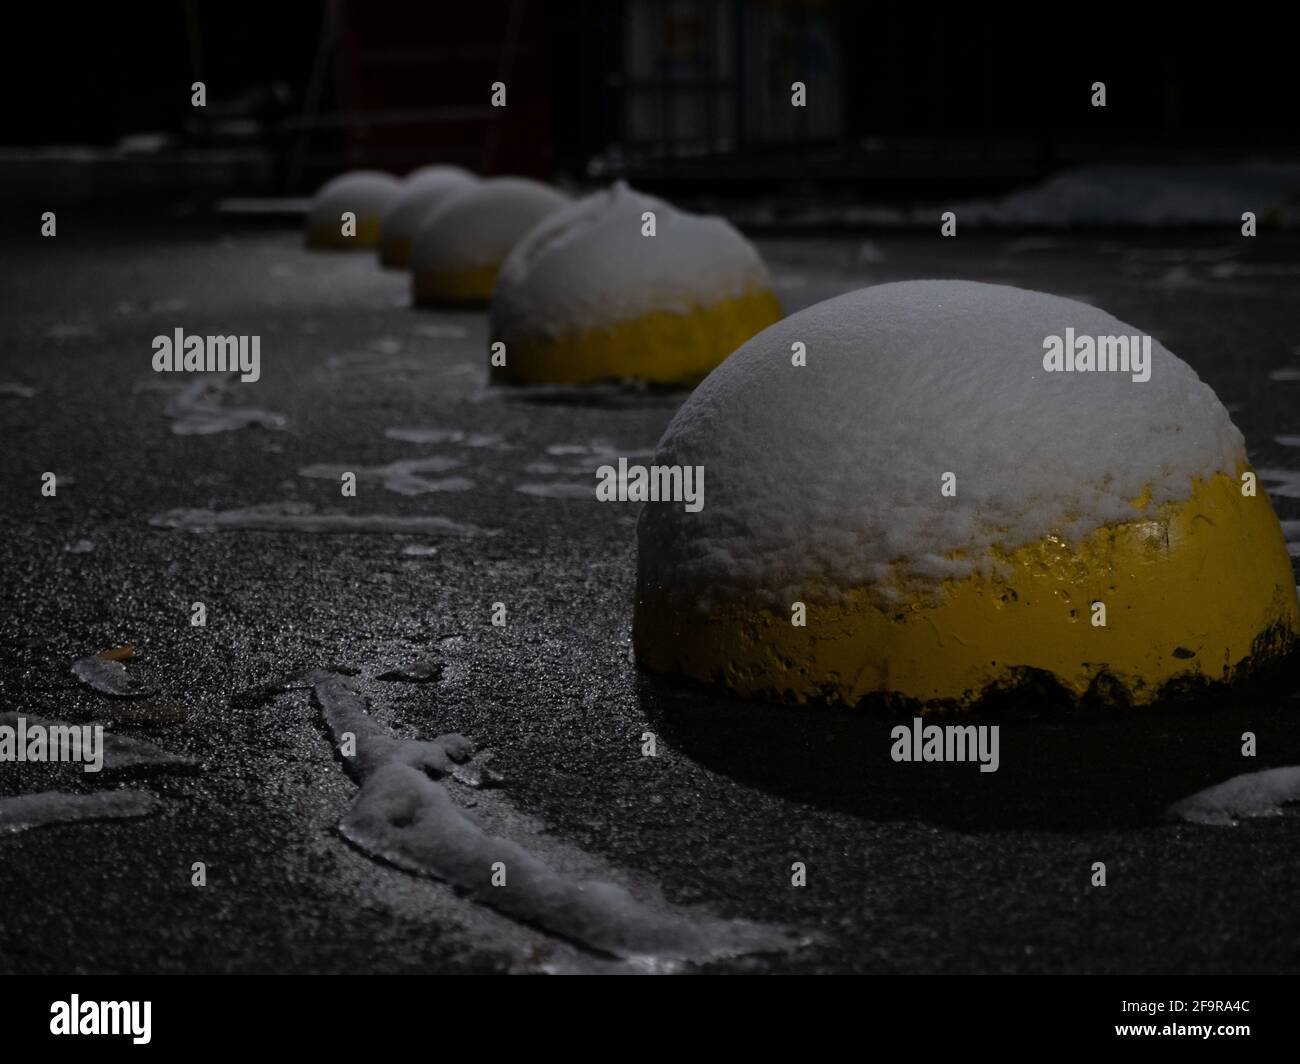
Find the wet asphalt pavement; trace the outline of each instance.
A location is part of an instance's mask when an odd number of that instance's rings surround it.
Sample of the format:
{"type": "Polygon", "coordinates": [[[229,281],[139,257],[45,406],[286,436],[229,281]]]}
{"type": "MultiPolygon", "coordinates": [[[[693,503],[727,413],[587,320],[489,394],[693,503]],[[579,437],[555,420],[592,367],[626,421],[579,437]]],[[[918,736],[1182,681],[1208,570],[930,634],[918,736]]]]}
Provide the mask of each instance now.
{"type": "MultiPolygon", "coordinates": [[[[1004,715],[1000,772],[982,776],[974,765],[894,765],[885,717],[755,704],[640,673],[629,660],[636,508],[582,498],[604,456],[649,451],[683,396],[620,391],[504,393],[486,386],[486,315],[411,310],[406,275],[381,271],[371,255],[307,253],[295,232],[171,225],[79,229],[69,215],[55,240],[12,240],[6,247],[0,386],[4,448],[0,709],[76,722],[99,721],[194,760],[192,767],[84,774],[74,767],[0,765],[0,795],[137,787],[161,799],[161,811],[143,819],[47,826],[0,838],[0,970],[8,972],[490,972],[581,966],[581,954],[444,886],[373,861],[336,830],[355,795],[307,689],[271,696],[257,687],[310,667],[355,670],[377,717],[399,736],[460,732],[491,751],[504,796],[537,837],[564,840],[636,891],[657,890],[676,905],[799,929],[816,937],[805,949],[716,963],[714,970],[913,972],[1293,971],[1300,968],[1300,817],[1284,816],[1223,829],[1161,822],[1168,803],[1241,772],[1300,762],[1300,685],[1294,665],[1252,689],[1138,715],[1082,713],[1043,701],[1004,715]],[[175,331],[261,335],[262,381],[232,385],[196,414],[177,391],[192,379],[151,372],[151,338],[175,331]],[[287,503],[321,514],[443,517],[456,524],[421,532],[190,531],[150,521],[179,509],[302,516],[287,503]],[[153,722],[76,681],[73,660],[124,643],[135,649],[130,671],[156,687],[171,722],[153,722]],[[261,410],[249,427],[197,433],[212,405],[261,410]],[[433,660],[436,678],[420,684],[377,679],[417,660],[433,660]],[[337,469],[358,471],[357,498],[341,497],[337,469]],[[1259,735],[1259,757],[1240,757],[1242,731],[1259,735]],[[1092,862],[1106,862],[1108,886],[1090,887],[1092,862]],[[41,497],[42,472],[58,474],[58,496],[41,497]],[[794,861],[807,864],[807,887],[790,886],[794,861]],[[642,757],[643,732],[656,733],[658,757],[642,757]],[[190,885],[194,861],[207,865],[207,886],[190,885]],[[191,627],[191,603],[202,601],[208,623],[191,627]],[[494,602],[506,604],[506,626],[490,624],[494,602]],[[410,478],[392,463],[428,459],[410,478]]],[[[929,276],[1014,283],[1092,302],[1152,334],[1195,367],[1230,408],[1258,469],[1300,470],[1300,451],[1274,437],[1300,434],[1299,384],[1269,374],[1300,363],[1300,237],[1073,235],[774,237],[760,242],[788,311],[866,284],[929,276]]],[[[1280,518],[1300,519],[1296,481],[1273,496],[1280,518]]]]}

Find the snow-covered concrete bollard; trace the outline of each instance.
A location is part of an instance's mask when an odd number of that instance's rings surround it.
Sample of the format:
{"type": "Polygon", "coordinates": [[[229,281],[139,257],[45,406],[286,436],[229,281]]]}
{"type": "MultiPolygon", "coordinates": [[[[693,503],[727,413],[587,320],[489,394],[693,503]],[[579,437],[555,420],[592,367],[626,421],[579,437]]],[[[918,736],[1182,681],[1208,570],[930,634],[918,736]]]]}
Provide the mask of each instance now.
{"type": "Polygon", "coordinates": [[[633,378],[660,383],[696,383],[749,337],[782,317],[769,275],[756,249],[725,220],[688,214],[620,183],[550,215],[517,244],[503,266],[492,298],[489,335],[491,342],[504,342],[508,355],[504,365],[492,366],[492,379],[503,382],[580,384],[619,378],[633,378]]]}
{"type": "Polygon", "coordinates": [[[481,181],[451,195],[423,220],[414,238],[411,256],[414,302],[421,305],[484,303],[490,298],[499,269],[515,244],[546,216],[572,202],[566,194],[535,181],[522,178],[494,178],[481,181]]]}
{"type": "Polygon", "coordinates": [[[877,692],[933,705],[968,705],[985,693],[1048,673],[1070,694],[1138,704],[1154,701],[1173,684],[1234,680],[1295,648],[1300,626],[1295,581],[1277,518],[1247,462],[1243,439],[1215,394],[1184,362],[1138,330],[1091,306],[1042,293],[971,282],[917,281],[868,288],[812,306],[759,333],[717,368],[686,401],[659,443],[655,469],[702,467],[708,487],[694,513],[671,503],[650,503],[641,511],[635,636],[637,658],[647,668],[721,682],[742,694],[802,702],[815,697],[852,704],[877,692]]]}
{"type": "Polygon", "coordinates": [[[459,167],[448,165],[433,165],[414,171],[403,180],[401,191],[384,214],[380,227],[379,252],[381,265],[388,268],[404,269],[409,265],[414,235],[426,217],[453,193],[466,188],[477,180],[474,175],[459,167]]]}
{"type": "Polygon", "coordinates": [[[375,171],[354,171],[333,178],[318,190],[308,215],[305,244],[310,247],[332,249],[372,249],[377,246],[381,222],[385,212],[400,193],[401,183],[390,175],[375,171]]]}

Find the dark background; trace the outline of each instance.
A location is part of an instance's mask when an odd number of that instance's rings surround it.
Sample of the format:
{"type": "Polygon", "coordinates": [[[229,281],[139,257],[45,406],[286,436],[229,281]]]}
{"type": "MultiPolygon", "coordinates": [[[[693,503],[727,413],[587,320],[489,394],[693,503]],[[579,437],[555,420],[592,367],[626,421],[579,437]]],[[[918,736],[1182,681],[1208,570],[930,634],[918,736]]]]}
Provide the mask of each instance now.
{"type": "MultiPolygon", "coordinates": [[[[921,6],[787,0],[621,0],[432,2],[226,3],[194,1],[121,5],[46,4],[13,13],[3,144],[26,148],[94,147],[75,182],[85,192],[85,164],[110,172],[95,188],[162,188],[197,149],[205,153],[205,183],[223,192],[301,196],[344,167],[370,166],[401,173],[434,160],[457,163],[476,171],[592,181],[622,176],[653,191],[911,201],[953,192],[992,193],[1043,179],[1061,167],[1100,163],[1200,163],[1295,156],[1294,42],[1273,14],[1145,14],[1076,8],[974,9],[942,14],[921,6]],[[121,139],[140,132],[167,135],[147,153],[121,139]],[[489,107],[490,84],[501,79],[510,88],[507,108],[489,107]],[[808,84],[808,108],[789,108],[790,82],[808,84]],[[208,108],[190,107],[190,84],[207,84],[208,108]],[[1090,106],[1091,84],[1107,84],[1107,108],[1090,106]],[[131,181],[110,173],[145,170],[144,154],[158,173],[131,181]]],[[[15,179],[13,150],[4,154],[10,192],[32,182],[32,167],[15,179]]],[[[48,193],[54,169],[47,164],[40,178],[48,193]]]]}

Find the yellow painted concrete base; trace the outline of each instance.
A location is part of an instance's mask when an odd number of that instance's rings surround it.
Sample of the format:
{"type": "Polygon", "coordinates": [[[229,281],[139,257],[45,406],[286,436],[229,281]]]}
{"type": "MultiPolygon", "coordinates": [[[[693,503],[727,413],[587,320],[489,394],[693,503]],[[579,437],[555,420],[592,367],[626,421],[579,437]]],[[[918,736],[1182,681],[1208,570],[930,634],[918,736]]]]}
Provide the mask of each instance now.
{"type": "Polygon", "coordinates": [[[1111,678],[1110,693],[1135,704],[1151,703],[1170,680],[1229,681],[1296,648],[1300,625],[1295,579],[1281,529],[1266,495],[1243,497],[1240,480],[1221,474],[1195,485],[1191,499],[1146,512],[1145,501],[1135,502],[1136,520],[1100,527],[1074,548],[1054,535],[1000,557],[999,576],[972,576],[884,610],[871,602],[864,588],[851,589],[840,605],[807,604],[807,627],[792,626],[791,614],[741,602],[720,603],[706,616],[654,582],[654,574],[640,573],[634,631],[637,658],[647,668],[723,683],[741,695],[801,702],[817,698],[854,705],[873,692],[900,695],[932,706],[969,704],[990,690],[1014,684],[1026,668],[1049,672],[1070,694],[1081,696],[1100,679],[1111,678]],[[1105,627],[1094,627],[1093,602],[1105,603],[1105,627]]]}
{"type": "Polygon", "coordinates": [[[529,384],[541,383],[584,384],[627,377],[662,384],[689,384],[698,382],[745,341],[783,316],[778,298],[768,289],[756,289],[741,296],[694,309],[688,313],[656,312],[610,327],[553,337],[538,336],[509,344],[506,367],[492,366],[491,379],[497,383],[529,384]]]}
{"type": "Polygon", "coordinates": [[[393,238],[385,241],[381,241],[379,245],[381,266],[394,269],[404,269],[409,266],[412,246],[411,240],[406,238],[399,239],[393,238]]]}
{"type": "Polygon", "coordinates": [[[357,218],[355,236],[347,237],[342,234],[342,221],[326,226],[313,226],[307,230],[306,243],[308,247],[319,249],[342,250],[356,250],[373,249],[378,246],[381,220],[379,215],[363,215],[357,218]]]}
{"type": "Polygon", "coordinates": [[[456,271],[417,271],[413,273],[413,296],[415,304],[428,306],[449,305],[481,305],[490,299],[499,269],[499,263],[486,266],[456,271]]]}

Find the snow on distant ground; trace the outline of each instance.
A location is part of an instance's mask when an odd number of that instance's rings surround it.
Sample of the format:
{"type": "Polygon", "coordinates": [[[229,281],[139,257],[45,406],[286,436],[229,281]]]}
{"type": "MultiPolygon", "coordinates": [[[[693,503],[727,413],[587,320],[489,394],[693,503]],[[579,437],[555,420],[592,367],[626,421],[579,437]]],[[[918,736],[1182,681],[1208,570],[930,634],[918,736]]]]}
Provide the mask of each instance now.
{"type": "Polygon", "coordinates": [[[1300,167],[1263,164],[1252,165],[1188,167],[1099,167],[1067,171],[1034,188],[1018,191],[1000,200],[972,201],[952,207],[961,223],[997,226],[1096,226],[1100,225],[1159,226],[1217,224],[1240,225],[1242,212],[1251,211],[1259,218],[1276,211],[1278,223],[1296,224],[1300,210],[1300,167]],[[1290,210],[1283,209],[1289,199],[1290,210]]]}
{"type": "MultiPolygon", "coordinates": [[[[753,203],[718,211],[739,227],[767,228],[775,224],[816,227],[851,226],[885,229],[938,228],[941,213],[955,211],[960,227],[999,228],[1027,227],[1057,229],[1094,226],[1140,227],[1241,225],[1241,213],[1252,210],[1261,224],[1300,229],[1300,166],[1266,163],[1195,166],[1124,166],[1082,167],[1064,171],[1035,186],[1016,190],[1006,196],[930,203],[916,208],[867,203],[810,205],[791,210],[774,203],[753,203]]],[[[271,210],[305,209],[309,201],[228,200],[223,208],[234,213],[256,213],[271,210]]]]}
{"type": "Polygon", "coordinates": [[[1018,190],[1003,197],[937,202],[913,208],[866,204],[820,205],[783,213],[770,204],[748,206],[729,215],[736,224],[762,227],[776,223],[815,226],[851,225],[881,228],[938,228],[943,212],[954,211],[959,227],[1025,227],[1062,228],[1100,226],[1143,227],[1220,225],[1240,226],[1242,212],[1252,211],[1260,224],[1300,228],[1300,166],[1258,163],[1204,166],[1116,166],[1076,168],[1058,174],[1039,185],[1018,190]]]}

